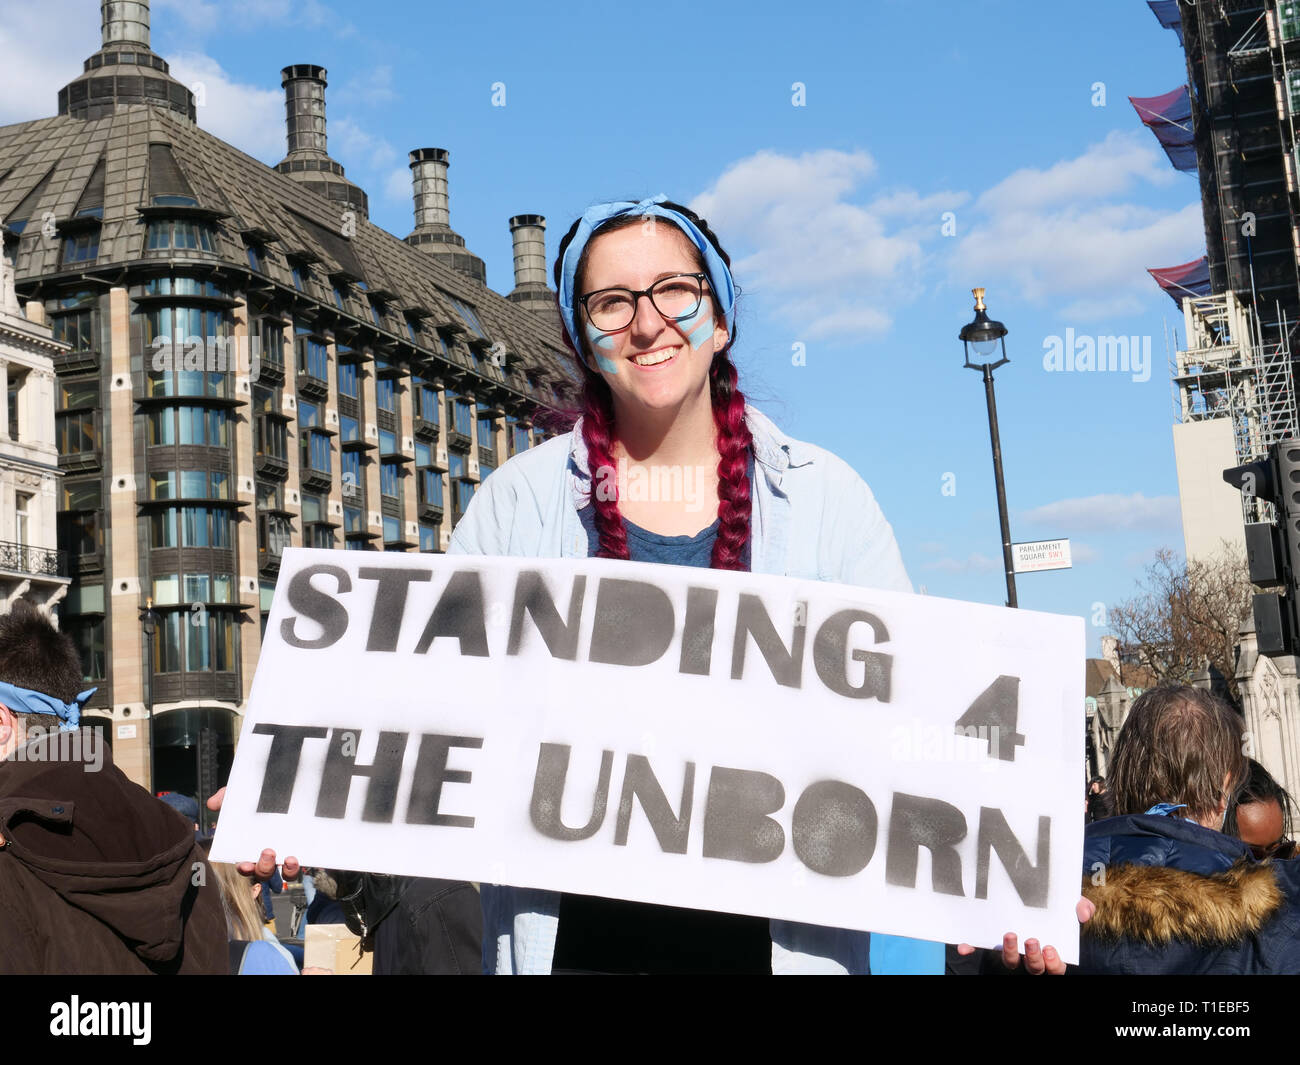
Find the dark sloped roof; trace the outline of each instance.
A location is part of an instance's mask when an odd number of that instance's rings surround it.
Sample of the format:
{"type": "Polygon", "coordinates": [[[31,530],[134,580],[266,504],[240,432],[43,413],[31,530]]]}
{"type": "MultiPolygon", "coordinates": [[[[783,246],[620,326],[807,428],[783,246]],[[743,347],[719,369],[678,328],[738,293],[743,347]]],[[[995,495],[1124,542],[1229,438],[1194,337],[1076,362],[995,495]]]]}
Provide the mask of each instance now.
{"type": "MultiPolygon", "coordinates": [[[[90,121],[61,116],[0,127],[0,221],[18,221],[12,213],[21,203],[31,221],[17,247],[16,272],[19,283],[59,273],[60,241],[42,238],[39,223],[47,210],[60,222],[71,218],[98,166],[103,165],[103,209],[98,258],[91,268],[144,262],[145,223],[138,208],[148,207],[151,183],[185,184],[202,207],[225,214],[212,254],[190,253],[195,259],[249,269],[243,233],[260,229],[276,236],[263,273],[282,284],[293,286],[286,252],[304,250],[319,259],[313,270],[323,277],[338,270],[360,274],[370,291],[389,290],[394,307],[428,307],[436,324],[459,325],[464,321],[447,299],[448,294],[473,307],[490,341],[500,341],[521,358],[523,367],[554,383],[575,381],[559,335],[558,314],[554,325],[359,216],[344,218],[347,205],[331,202],[186,120],[157,106],[122,106],[112,115],[90,121]],[[150,155],[176,169],[150,176],[150,155]]],[[[437,342],[426,336],[420,346],[435,352],[437,342]]]]}

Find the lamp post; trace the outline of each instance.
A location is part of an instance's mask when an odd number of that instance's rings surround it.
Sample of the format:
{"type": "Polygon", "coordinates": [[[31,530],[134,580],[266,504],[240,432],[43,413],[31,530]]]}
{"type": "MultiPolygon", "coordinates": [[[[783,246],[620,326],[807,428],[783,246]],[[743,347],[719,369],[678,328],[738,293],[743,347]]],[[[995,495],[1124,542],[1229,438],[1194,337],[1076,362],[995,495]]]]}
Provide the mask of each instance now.
{"type": "Polygon", "coordinates": [[[153,720],[153,705],[154,637],[157,630],[158,616],[152,607],[152,598],[147,598],[146,608],[140,612],[140,619],[145,639],[145,653],[144,657],[145,673],[145,706],[148,719],[149,739],[149,792],[156,795],[155,780],[155,738],[153,720]]]}
{"type": "Polygon", "coordinates": [[[1018,607],[1014,575],[1014,570],[995,400],[993,370],[1010,361],[1005,353],[1005,336],[1008,331],[1002,323],[991,319],[987,315],[984,300],[985,288],[979,287],[972,290],[975,300],[975,318],[961,329],[959,338],[963,341],[966,367],[982,372],[985,386],[1000,522],[1007,590],[1007,607],[1018,607]],[[971,362],[972,351],[977,361],[971,362]],[[995,355],[1001,355],[993,362],[995,355]]]}

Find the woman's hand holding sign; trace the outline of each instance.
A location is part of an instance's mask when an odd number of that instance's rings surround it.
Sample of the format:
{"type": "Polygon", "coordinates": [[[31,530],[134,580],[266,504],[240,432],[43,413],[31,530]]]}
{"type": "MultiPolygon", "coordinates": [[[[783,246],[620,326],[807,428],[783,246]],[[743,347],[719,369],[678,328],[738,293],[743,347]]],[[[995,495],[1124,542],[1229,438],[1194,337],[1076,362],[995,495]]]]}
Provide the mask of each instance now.
{"type": "MultiPolygon", "coordinates": [[[[1066,965],[1061,959],[1055,947],[1051,946],[1041,947],[1037,939],[1031,938],[1025,941],[1024,963],[1026,971],[1032,975],[1063,975],[1066,971],[1066,965]]],[[[1001,956],[1002,964],[1010,971],[1018,968],[1022,957],[1018,948],[1018,938],[1015,933],[1009,932],[1004,936],[1001,956]]],[[[1080,923],[1086,923],[1095,911],[1095,906],[1089,899],[1081,897],[1076,906],[1076,914],[1080,923]]],[[[971,954],[977,948],[964,943],[957,946],[958,953],[964,956],[971,954]]]]}

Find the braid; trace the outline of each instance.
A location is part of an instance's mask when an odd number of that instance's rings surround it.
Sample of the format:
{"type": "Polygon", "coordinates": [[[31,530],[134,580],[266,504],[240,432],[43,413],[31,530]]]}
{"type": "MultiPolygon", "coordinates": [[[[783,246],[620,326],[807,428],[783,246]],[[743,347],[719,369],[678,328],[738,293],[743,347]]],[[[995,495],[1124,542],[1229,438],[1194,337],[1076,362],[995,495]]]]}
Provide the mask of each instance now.
{"type": "Polygon", "coordinates": [[[595,557],[629,559],[626,529],[617,501],[618,492],[613,453],[615,434],[612,401],[608,388],[599,377],[590,374],[584,383],[582,432],[588,453],[588,467],[591,472],[591,504],[594,508],[595,525],[599,538],[599,548],[595,557]]]}
{"type": "MultiPolygon", "coordinates": [[[[712,553],[711,568],[743,570],[743,553],[751,534],[752,498],[747,459],[752,446],[752,436],[744,420],[745,398],[737,387],[738,374],[728,355],[737,340],[734,328],[723,351],[716,352],[710,370],[710,392],[719,456],[718,472],[719,527],[712,553]]],[[[618,503],[613,449],[617,437],[611,391],[602,377],[586,363],[580,338],[571,338],[561,320],[562,340],[574,355],[583,378],[581,413],[583,438],[587,449],[595,520],[599,543],[596,557],[629,559],[626,528],[618,503]]],[[[687,207],[666,200],[661,206],[684,214],[698,227],[729,268],[730,258],[707,223],[687,207]]],[[[553,271],[558,306],[564,256],[577,232],[581,219],[575,221],[560,243],[553,271]]],[[[640,223],[640,216],[621,216],[598,227],[596,234],[640,223]]],[[[577,262],[576,278],[582,279],[590,241],[577,262]]],[[[717,298],[711,294],[717,314],[717,298]]]]}
{"type": "Polygon", "coordinates": [[[720,454],[718,469],[719,527],[712,553],[711,568],[735,570],[745,569],[741,555],[750,536],[751,488],[748,472],[748,453],[752,445],[752,436],[744,420],[745,397],[736,387],[737,371],[724,352],[714,358],[710,374],[713,416],[717,430],[716,445],[720,454]]]}

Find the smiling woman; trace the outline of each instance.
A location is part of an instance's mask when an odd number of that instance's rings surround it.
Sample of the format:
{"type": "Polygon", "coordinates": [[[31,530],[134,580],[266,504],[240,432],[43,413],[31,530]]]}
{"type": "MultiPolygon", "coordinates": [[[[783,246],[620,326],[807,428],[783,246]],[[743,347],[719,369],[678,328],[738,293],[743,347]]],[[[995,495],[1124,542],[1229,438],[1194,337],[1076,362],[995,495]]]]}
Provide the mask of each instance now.
{"type": "MultiPolygon", "coordinates": [[[[452,535],[451,553],[614,558],[833,579],[911,592],[894,537],[865,483],[843,461],[819,448],[789,439],[744,400],[729,353],[736,341],[736,294],[727,255],[705,221],[662,195],[641,201],[599,204],[586,211],[562,240],[554,272],[564,338],[582,372],[582,402],[569,433],[512,458],[485,483],[452,535]],[[643,482],[671,486],[665,491],[636,491],[643,482]],[[542,501],[541,512],[518,505],[524,499],[542,501]]],[[[503,972],[942,972],[942,945],[766,919],[483,884],[485,970],[503,972]]]]}

